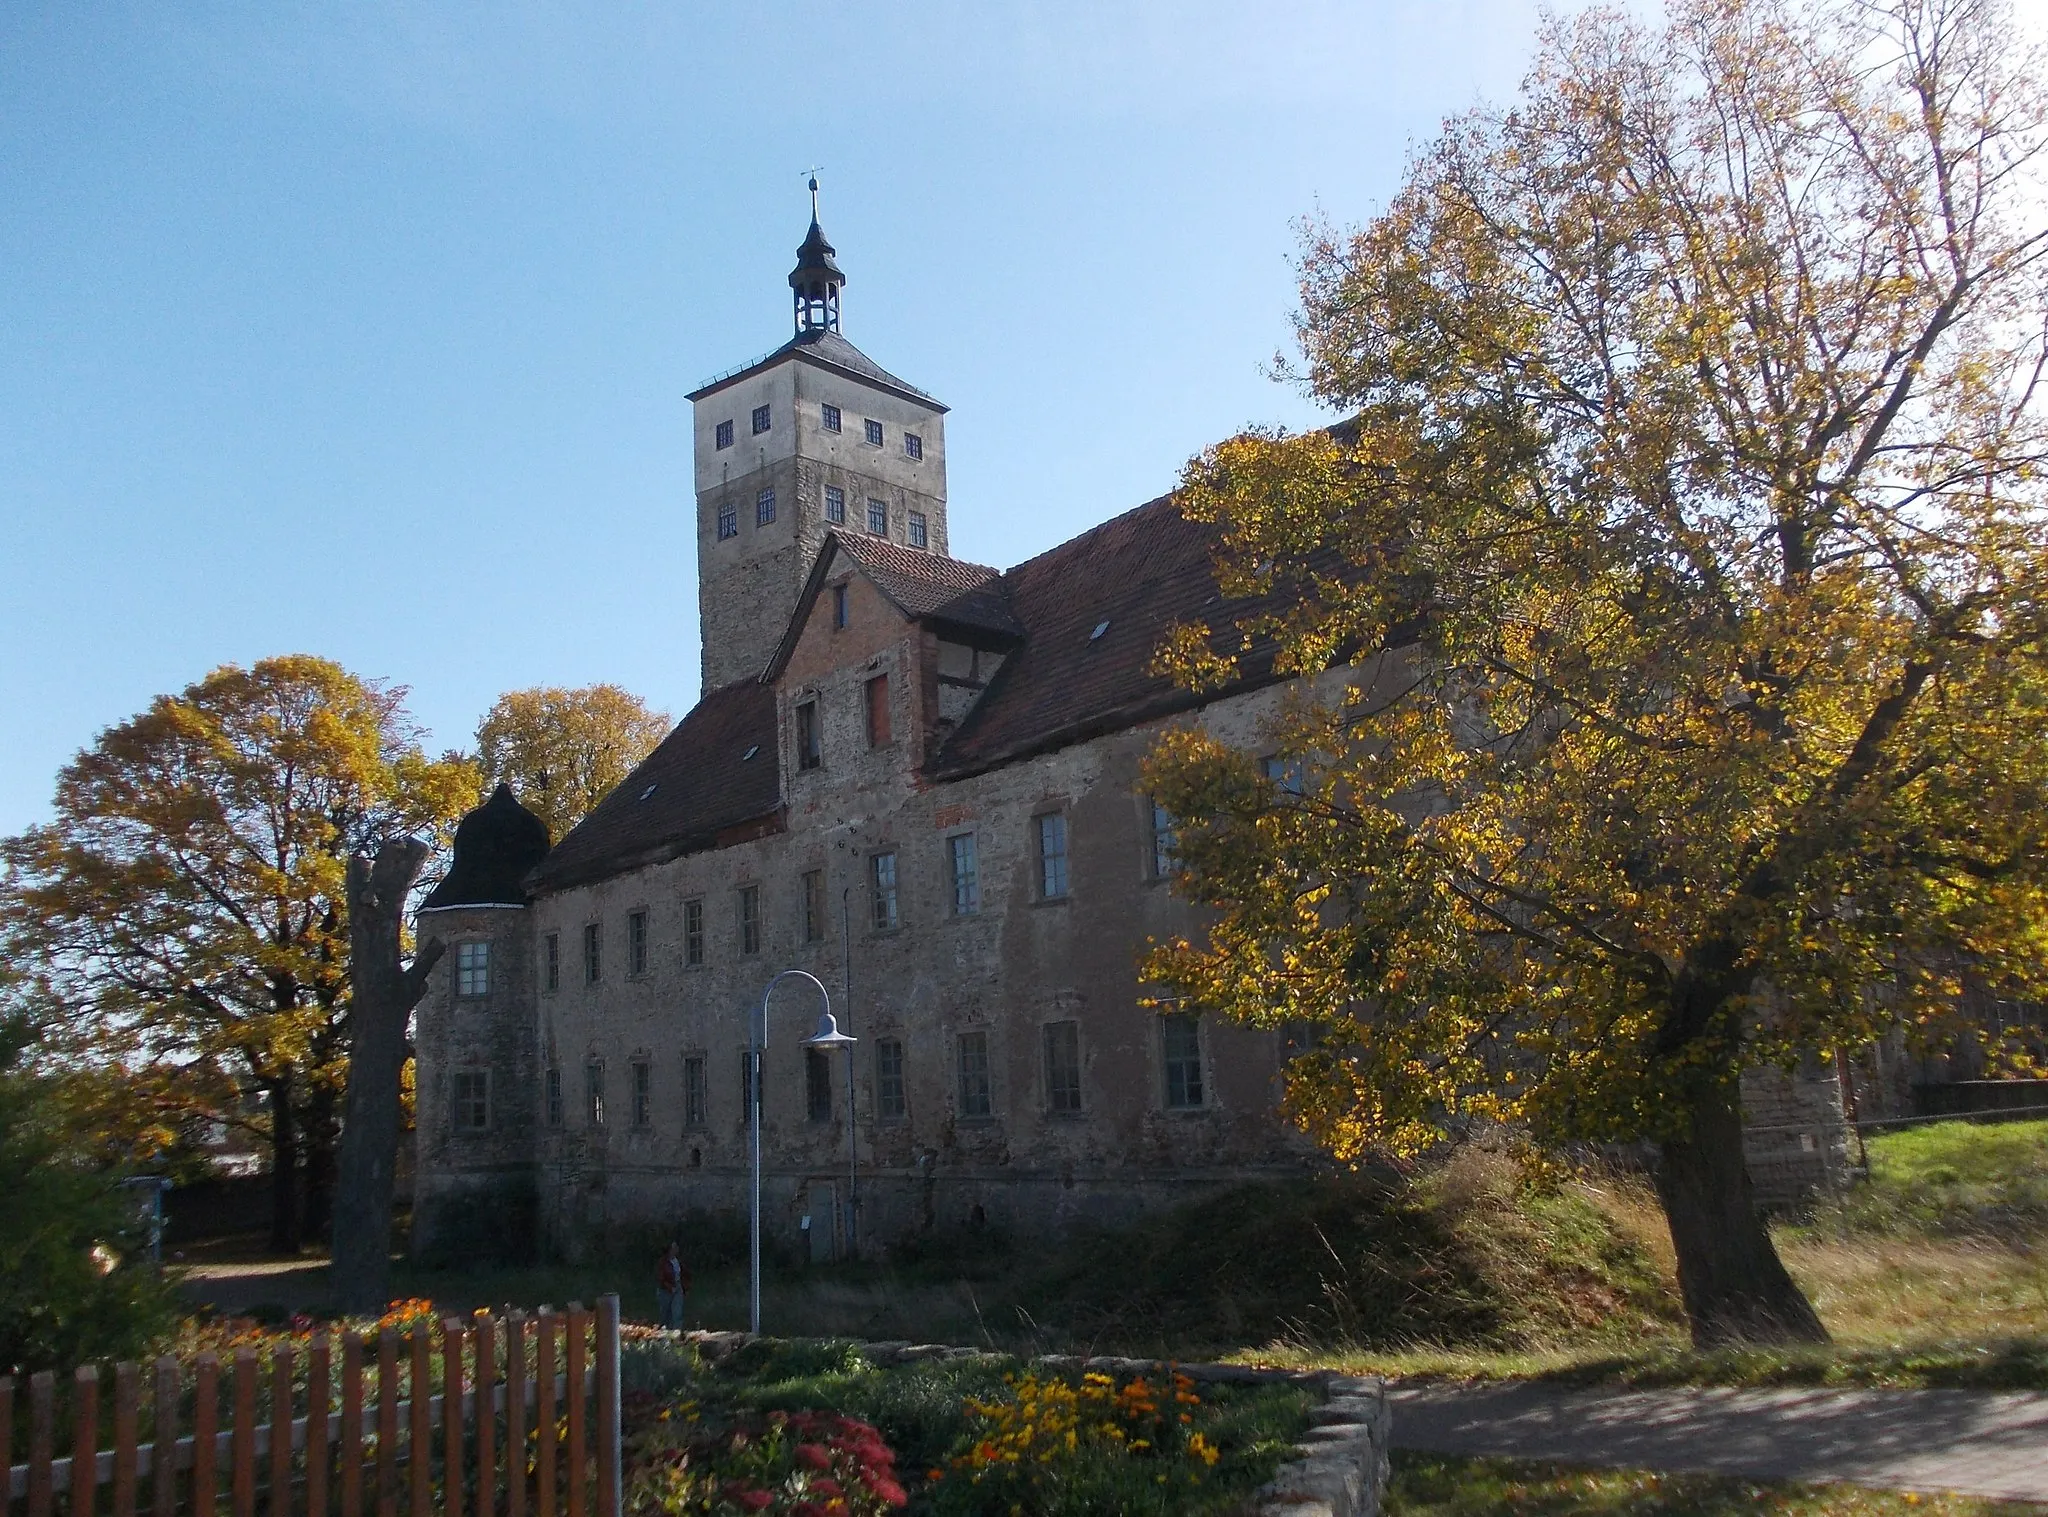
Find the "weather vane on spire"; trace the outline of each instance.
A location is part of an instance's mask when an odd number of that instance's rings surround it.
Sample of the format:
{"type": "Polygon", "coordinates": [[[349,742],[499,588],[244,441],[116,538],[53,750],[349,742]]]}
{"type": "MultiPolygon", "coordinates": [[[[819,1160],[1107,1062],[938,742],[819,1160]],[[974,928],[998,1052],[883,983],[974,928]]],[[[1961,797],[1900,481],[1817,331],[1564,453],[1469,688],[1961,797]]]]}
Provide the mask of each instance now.
{"type": "Polygon", "coordinates": [[[814,166],[804,171],[808,177],[808,187],[811,197],[812,219],[815,223],[818,219],[818,199],[819,185],[817,176],[824,166],[814,166]]]}

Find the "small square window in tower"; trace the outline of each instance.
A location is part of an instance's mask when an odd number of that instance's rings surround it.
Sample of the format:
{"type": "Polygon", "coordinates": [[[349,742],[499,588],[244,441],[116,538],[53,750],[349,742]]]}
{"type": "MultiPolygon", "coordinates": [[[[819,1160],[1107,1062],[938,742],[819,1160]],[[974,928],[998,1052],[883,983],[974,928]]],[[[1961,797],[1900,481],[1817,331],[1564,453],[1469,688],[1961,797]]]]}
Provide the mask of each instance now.
{"type": "Polygon", "coordinates": [[[868,419],[865,423],[865,439],[868,445],[875,447],[883,447],[884,439],[883,424],[876,420],[868,419]]]}
{"type": "Polygon", "coordinates": [[[730,501],[719,504],[717,518],[717,536],[720,541],[730,539],[738,536],[736,508],[730,501]]]}
{"type": "Polygon", "coordinates": [[[706,1101],[707,1096],[706,1059],[701,1055],[685,1056],[683,1068],[684,1082],[684,1125],[688,1128],[701,1128],[707,1124],[706,1101]]]}
{"type": "Polygon", "coordinates": [[[815,698],[799,702],[795,708],[795,738],[798,769],[804,771],[819,769],[822,764],[821,735],[818,704],[815,698]]]}
{"type": "Polygon", "coordinates": [[[583,938],[585,978],[587,983],[595,983],[600,980],[602,971],[601,938],[601,926],[595,922],[585,925],[583,938]]]}
{"type": "Polygon", "coordinates": [[[1047,1024],[1044,1029],[1045,1072],[1048,1110],[1058,1113],[1076,1113],[1082,1109],[1081,1075],[1077,1021],[1065,1020],[1047,1024]]]}
{"type": "Polygon", "coordinates": [[[630,977],[638,977],[646,974],[648,950],[648,914],[644,909],[630,913],[628,917],[628,973],[630,977]]]}
{"type": "Polygon", "coordinates": [[[875,931],[892,931],[900,925],[897,871],[897,856],[893,851],[871,855],[869,863],[872,909],[871,921],[875,931]]]}
{"type": "Polygon", "coordinates": [[[907,537],[909,546],[920,549],[928,549],[928,524],[926,514],[919,511],[909,511],[907,517],[907,537]]]}
{"type": "Polygon", "coordinates": [[[738,913],[742,955],[758,955],[761,950],[761,927],[759,907],[759,886],[749,886],[740,888],[738,895],[738,913]]]}
{"type": "Polygon", "coordinates": [[[760,491],[757,497],[757,527],[764,526],[774,523],[776,519],[776,492],[771,488],[760,491]]]}
{"type": "Polygon", "coordinates": [[[976,836],[972,832],[948,838],[952,910],[954,917],[973,915],[979,912],[978,857],[976,836]]]}
{"type": "Polygon", "coordinates": [[[870,498],[868,502],[867,515],[867,530],[872,535],[886,537],[888,532],[888,510],[886,502],[880,499],[870,498]]]}
{"type": "Polygon", "coordinates": [[[488,1130],[490,1114],[488,1070],[454,1070],[451,1074],[451,1102],[453,1125],[460,1131],[477,1132],[488,1130]]]}
{"type": "Polygon", "coordinates": [[[921,460],[923,456],[923,446],[921,437],[917,434],[906,432],[903,436],[904,455],[913,460],[921,460]]]}
{"type": "Polygon", "coordinates": [[[886,673],[869,678],[864,684],[864,713],[869,748],[886,747],[891,741],[891,728],[889,704],[889,681],[886,673]]]}
{"type": "Polygon", "coordinates": [[[813,1122],[829,1122],[832,1117],[832,1094],[829,1058],[822,1049],[806,1049],[806,1110],[808,1119],[813,1122]]]}
{"type": "Polygon", "coordinates": [[[846,519],[845,494],[843,488],[836,486],[825,486],[824,491],[824,505],[826,520],[832,524],[844,526],[846,519]]]}
{"type": "Polygon", "coordinates": [[[473,998],[488,995],[490,988],[490,944],[486,941],[461,942],[457,948],[457,994],[462,997],[473,998]]]}
{"type": "Polygon", "coordinates": [[[751,415],[751,429],[753,434],[758,435],[768,432],[771,426],[771,407],[766,404],[753,408],[751,415]]]}
{"type": "Polygon", "coordinates": [[[1062,900],[1068,895],[1068,867],[1067,822],[1064,814],[1055,812],[1039,816],[1036,822],[1039,862],[1040,897],[1044,900],[1062,900]]]}
{"type": "Polygon", "coordinates": [[[1192,1014],[1172,1013],[1160,1017],[1165,1083],[1165,1104],[1171,1109],[1190,1109],[1204,1106],[1205,1100],[1198,1018],[1192,1014]]]}
{"type": "Polygon", "coordinates": [[[822,430],[836,433],[842,430],[841,410],[838,406],[823,402],[820,412],[822,430]]]}
{"type": "Polygon", "coordinates": [[[734,422],[729,419],[717,423],[715,429],[715,449],[721,450],[731,447],[734,442],[734,422]]]}
{"type": "Polygon", "coordinates": [[[907,1115],[903,1046],[899,1039],[881,1038],[874,1044],[876,1108],[880,1120],[901,1120],[907,1115]]]}
{"type": "Polygon", "coordinates": [[[970,1118],[984,1118],[992,1115],[992,1089],[987,1030],[977,1029],[958,1033],[957,1045],[959,1104],[960,1116],[970,1118]]]}

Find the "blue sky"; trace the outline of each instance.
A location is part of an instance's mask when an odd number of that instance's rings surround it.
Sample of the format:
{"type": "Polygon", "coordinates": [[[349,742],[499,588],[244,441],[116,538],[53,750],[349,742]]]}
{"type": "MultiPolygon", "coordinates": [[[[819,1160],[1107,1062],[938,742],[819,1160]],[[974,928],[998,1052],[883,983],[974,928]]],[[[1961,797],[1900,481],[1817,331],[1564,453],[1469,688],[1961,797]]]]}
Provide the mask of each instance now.
{"type": "Polygon", "coordinates": [[[0,586],[0,832],[44,818],[56,768],[103,729],[222,663],[307,650],[404,685],[435,746],[467,746],[478,716],[505,688],[615,680],[677,715],[696,697],[697,667],[687,390],[787,337],[787,271],[806,222],[802,169],[823,164],[824,223],[848,272],[845,332],[876,361],[947,401],[952,541],[957,555],[1006,566],[1169,488],[1187,455],[1249,422],[1312,423],[1315,412],[1265,372],[1288,338],[1295,217],[1366,218],[1396,185],[1406,152],[1448,113],[1511,94],[1529,55],[1537,10],[1521,1],[973,4],[140,3],[13,0],[0,10],[0,586]]]}

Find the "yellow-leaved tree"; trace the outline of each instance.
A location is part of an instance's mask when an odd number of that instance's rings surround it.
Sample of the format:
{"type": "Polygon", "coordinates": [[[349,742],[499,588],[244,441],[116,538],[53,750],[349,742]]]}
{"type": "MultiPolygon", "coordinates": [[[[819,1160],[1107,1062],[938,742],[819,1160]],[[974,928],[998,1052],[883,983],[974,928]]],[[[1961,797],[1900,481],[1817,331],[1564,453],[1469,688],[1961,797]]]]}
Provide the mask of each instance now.
{"type": "Polygon", "coordinates": [[[1513,105],[1456,119],[1418,152],[1388,209],[1358,231],[1309,227],[1301,264],[1304,383],[1352,421],[1323,435],[1243,435],[1189,464],[1181,507],[1220,526],[1226,589],[1277,593],[1290,610],[1248,626],[1181,628],[1161,655],[1190,684],[1227,679],[1249,633],[1277,639],[1284,670],[1353,669],[1341,695],[1297,703],[1279,735],[1285,778],[1189,729],[1161,742],[1150,780],[1177,818],[1182,891],[1216,911],[1205,938],[1158,946],[1147,967],[1163,993],[1249,1021],[1318,1023],[1322,1042],[1288,1069],[1290,1109],[1339,1154],[1426,1146],[1464,1113],[1523,1122],[1545,1139],[1649,1140],[1696,1342],[1824,1338],[1756,1213],[1744,1165],[1738,1074],[1867,1045],[1893,1027],[1950,1014],[1965,974],[2037,996],[2048,982],[2048,520],[2044,507],[2043,74],[1990,0],[1791,5],[1772,0],[1676,0],[1661,27],[1606,10],[1546,23],[1534,67],[1513,105]]]}
{"type": "Polygon", "coordinates": [[[151,1094],[152,1108],[138,1118],[173,1129],[192,1116],[245,1124],[269,1146],[274,1188],[272,1245],[285,1250],[320,1232],[328,1208],[350,1040],[350,969],[345,873],[349,855],[413,833],[440,840],[478,794],[476,770],[461,758],[429,759],[403,706],[404,691],[359,678],[329,660],[297,654],[223,668],[105,732],[59,774],[52,820],[0,844],[8,875],[0,895],[0,927],[11,964],[36,979],[40,1004],[61,1010],[66,1058],[106,1066],[108,1080],[151,1094]],[[233,1097],[237,1091],[261,1096],[260,1111],[233,1097]]]}
{"type": "Polygon", "coordinates": [[[480,723],[475,735],[486,788],[509,783],[523,804],[546,823],[551,838],[559,841],[659,743],[669,730],[669,718],[618,685],[602,684],[578,688],[538,687],[508,692],[497,699],[480,723]]]}

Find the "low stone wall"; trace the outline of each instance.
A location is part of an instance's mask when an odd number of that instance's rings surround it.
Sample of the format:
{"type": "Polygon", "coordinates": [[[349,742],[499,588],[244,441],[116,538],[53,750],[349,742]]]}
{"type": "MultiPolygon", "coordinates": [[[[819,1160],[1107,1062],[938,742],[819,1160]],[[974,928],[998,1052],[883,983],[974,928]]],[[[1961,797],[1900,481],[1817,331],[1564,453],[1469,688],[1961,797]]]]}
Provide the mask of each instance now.
{"type": "MultiPolygon", "coordinates": [[[[1290,1461],[1256,1494],[1251,1511],[1258,1517],[1378,1517],[1389,1473],[1391,1418],[1383,1380],[1342,1376],[1328,1371],[1294,1371],[1212,1363],[1188,1363],[1108,1356],[1040,1355],[1022,1362],[1069,1374],[1096,1372],[1123,1378],[1178,1372],[1201,1384],[1290,1384],[1314,1390],[1324,1398],[1290,1461]]],[[[862,1354],[879,1367],[936,1359],[1011,1358],[972,1348],[892,1340],[862,1343],[862,1354]]],[[[706,1359],[715,1362],[752,1340],[749,1333],[693,1330],[675,1335],[696,1343],[706,1359]]]]}

